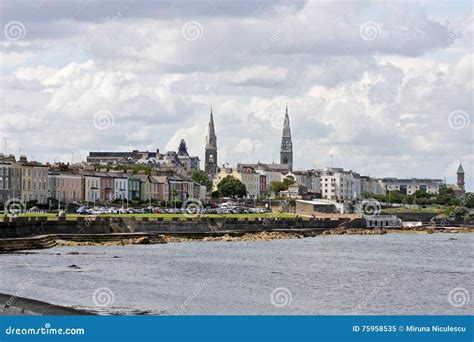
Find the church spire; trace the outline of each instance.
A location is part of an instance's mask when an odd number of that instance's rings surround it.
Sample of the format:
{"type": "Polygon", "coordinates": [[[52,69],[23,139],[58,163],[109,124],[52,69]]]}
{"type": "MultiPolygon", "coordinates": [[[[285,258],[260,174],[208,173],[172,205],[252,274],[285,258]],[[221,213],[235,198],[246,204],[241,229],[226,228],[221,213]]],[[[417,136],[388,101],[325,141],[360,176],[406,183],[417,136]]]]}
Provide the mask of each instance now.
{"type": "Polygon", "coordinates": [[[290,125],[290,121],[288,111],[288,106],[286,106],[286,109],[282,134],[281,144],[280,157],[280,164],[287,165],[290,171],[293,169],[293,155],[292,142],[290,125]]]}
{"type": "Polygon", "coordinates": [[[288,113],[288,106],[286,106],[286,111],[284,120],[282,136],[285,137],[290,137],[291,139],[290,121],[288,113]]]}
{"type": "Polygon", "coordinates": [[[214,123],[213,116],[212,108],[211,106],[210,118],[208,126],[208,133],[206,137],[206,148],[217,148],[217,141],[215,133],[214,123]]]}
{"type": "Polygon", "coordinates": [[[205,155],[205,171],[208,175],[213,176],[217,173],[218,169],[217,164],[217,138],[215,132],[214,121],[213,117],[212,106],[211,108],[210,117],[208,125],[208,130],[206,138],[205,155]]]}

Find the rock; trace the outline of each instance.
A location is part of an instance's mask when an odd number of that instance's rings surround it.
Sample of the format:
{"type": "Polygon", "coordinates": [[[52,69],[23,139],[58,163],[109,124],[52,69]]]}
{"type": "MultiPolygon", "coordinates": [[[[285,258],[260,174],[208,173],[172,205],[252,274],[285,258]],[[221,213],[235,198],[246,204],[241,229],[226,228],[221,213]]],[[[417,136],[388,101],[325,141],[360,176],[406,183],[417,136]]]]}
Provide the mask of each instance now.
{"type": "Polygon", "coordinates": [[[132,243],[135,244],[150,244],[151,242],[149,238],[150,237],[144,236],[146,237],[142,237],[135,239],[136,240],[132,243]]]}
{"type": "Polygon", "coordinates": [[[323,235],[342,235],[346,234],[351,235],[379,235],[386,234],[386,230],[384,228],[362,229],[349,229],[340,226],[340,227],[335,228],[327,230],[323,232],[323,235]]]}

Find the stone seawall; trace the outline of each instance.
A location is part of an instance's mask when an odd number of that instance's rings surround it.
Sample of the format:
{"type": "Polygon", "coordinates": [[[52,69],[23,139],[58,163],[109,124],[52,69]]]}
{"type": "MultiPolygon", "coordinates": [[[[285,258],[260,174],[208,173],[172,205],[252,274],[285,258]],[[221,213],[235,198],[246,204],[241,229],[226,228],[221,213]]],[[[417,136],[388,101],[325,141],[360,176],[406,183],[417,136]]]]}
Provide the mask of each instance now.
{"type": "Polygon", "coordinates": [[[160,220],[161,219],[151,221],[146,219],[139,220],[132,218],[122,218],[123,222],[128,228],[132,232],[165,233],[203,233],[229,231],[256,232],[275,230],[311,229],[320,230],[335,228],[341,224],[350,220],[345,218],[336,220],[332,219],[316,219],[306,220],[300,219],[278,218],[247,219],[227,218],[223,219],[207,218],[199,218],[175,219],[170,221],[160,220]]]}
{"type": "Polygon", "coordinates": [[[111,232],[110,221],[106,219],[98,217],[94,218],[79,218],[72,220],[67,220],[64,218],[60,218],[57,220],[49,220],[45,217],[18,217],[16,218],[7,218],[0,222],[0,238],[16,238],[39,235],[58,234],[106,234],[111,232]]]}
{"type": "MultiPolygon", "coordinates": [[[[416,213],[410,212],[399,212],[399,213],[392,214],[395,215],[403,221],[420,221],[423,223],[429,223],[432,218],[438,215],[436,212],[414,212],[416,213]]],[[[385,214],[383,210],[382,211],[382,215],[384,215],[385,214]]]]}
{"type": "MultiPolygon", "coordinates": [[[[308,229],[323,230],[335,228],[350,220],[346,218],[336,219],[327,219],[275,218],[271,217],[254,219],[220,218],[174,218],[170,220],[164,220],[158,217],[151,220],[147,218],[121,217],[81,217],[69,220],[62,218],[55,220],[48,220],[44,217],[18,217],[0,221],[0,238],[17,238],[40,235],[56,234],[91,234],[128,233],[184,233],[201,234],[216,232],[227,232],[231,231],[242,232],[256,232],[278,230],[304,230],[308,229]]],[[[361,224],[361,228],[365,228],[365,224],[361,224]]]]}

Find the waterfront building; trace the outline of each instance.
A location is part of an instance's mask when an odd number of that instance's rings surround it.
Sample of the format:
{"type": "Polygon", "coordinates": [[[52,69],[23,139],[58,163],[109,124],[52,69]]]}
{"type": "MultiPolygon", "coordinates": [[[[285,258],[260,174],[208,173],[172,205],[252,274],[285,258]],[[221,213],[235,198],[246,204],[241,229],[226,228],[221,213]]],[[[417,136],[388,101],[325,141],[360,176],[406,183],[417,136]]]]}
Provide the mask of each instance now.
{"type": "MultiPolygon", "coordinates": [[[[281,182],[283,178],[283,176],[281,172],[277,171],[272,171],[261,169],[254,169],[256,173],[258,173],[263,176],[265,180],[265,184],[264,189],[268,189],[271,183],[274,182],[281,182]]],[[[239,164],[238,167],[239,169],[239,164]]]]}
{"type": "Polygon", "coordinates": [[[152,185],[152,191],[154,192],[154,196],[156,199],[163,200],[169,200],[169,184],[166,176],[158,176],[152,175],[154,176],[150,176],[150,178],[152,185]]]}
{"type": "Polygon", "coordinates": [[[380,180],[386,194],[391,191],[398,191],[403,194],[408,195],[412,195],[418,190],[431,194],[438,194],[440,187],[444,186],[444,181],[440,179],[422,179],[412,178],[408,179],[388,178],[383,178],[380,180]]]}
{"type": "Polygon", "coordinates": [[[0,202],[4,202],[14,197],[13,196],[11,188],[11,176],[12,170],[11,163],[6,163],[0,162],[0,202]]]}
{"type": "Polygon", "coordinates": [[[89,152],[89,155],[86,159],[87,163],[94,164],[132,164],[136,163],[139,159],[146,159],[153,158],[160,159],[161,155],[158,148],[155,152],[144,151],[134,150],[130,152],[89,152]]]}
{"type": "Polygon", "coordinates": [[[26,157],[22,156],[19,163],[21,171],[22,184],[21,191],[21,200],[24,202],[35,201],[39,204],[46,204],[48,196],[48,166],[34,161],[28,162],[26,157]]]}
{"type": "Polygon", "coordinates": [[[107,173],[107,176],[113,179],[114,184],[113,189],[114,189],[113,194],[113,200],[127,200],[129,199],[128,194],[128,182],[127,178],[122,171],[111,171],[107,173]]]}
{"type": "Polygon", "coordinates": [[[341,168],[326,168],[321,171],[320,177],[321,181],[321,197],[332,200],[341,201],[347,201],[356,200],[361,198],[361,188],[360,175],[352,171],[346,171],[341,168]]]}
{"type": "Polygon", "coordinates": [[[126,165],[140,164],[149,166],[155,169],[166,169],[174,171],[174,172],[190,176],[194,171],[199,170],[200,164],[200,159],[196,156],[189,156],[184,138],[182,139],[177,151],[168,151],[164,153],[160,153],[159,148],[154,152],[134,150],[130,152],[90,152],[86,163],[93,164],[126,165]]]}
{"type": "Polygon", "coordinates": [[[321,184],[319,171],[311,170],[305,171],[295,171],[286,173],[283,177],[283,179],[287,177],[292,177],[296,183],[306,188],[307,193],[313,196],[319,197],[321,193],[321,184]]]}
{"type": "Polygon", "coordinates": [[[346,215],[343,217],[356,218],[361,218],[362,214],[358,213],[354,213],[353,209],[353,205],[350,203],[326,199],[295,199],[295,211],[297,214],[315,216],[321,216],[321,214],[328,215],[333,215],[333,217],[342,217],[339,215],[346,215]]]}
{"type": "Polygon", "coordinates": [[[149,201],[157,199],[157,189],[155,189],[155,182],[152,183],[152,181],[149,175],[147,175],[143,172],[140,172],[135,176],[140,179],[140,200],[145,201],[149,201]]]}
{"type": "Polygon", "coordinates": [[[387,228],[385,227],[390,227],[397,228],[402,226],[402,221],[397,216],[391,215],[374,215],[370,216],[366,216],[366,223],[368,228],[382,227],[387,228]]]}
{"type": "Polygon", "coordinates": [[[140,195],[141,183],[140,178],[139,178],[135,176],[130,172],[131,173],[127,173],[127,178],[128,186],[127,184],[128,190],[128,200],[139,200],[141,196],[140,195]]]}
{"type": "Polygon", "coordinates": [[[115,192],[115,179],[105,172],[96,172],[96,175],[99,176],[100,180],[100,194],[99,201],[102,202],[109,202],[114,200],[115,192]]]}
{"type": "Polygon", "coordinates": [[[308,190],[306,186],[300,183],[294,183],[290,185],[289,185],[287,190],[283,191],[280,192],[280,195],[285,198],[290,199],[302,199],[308,196],[308,190]]]}
{"type": "Polygon", "coordinates": [[[81,175],[77,174],[57,172],[55,171],[50,171],[48,175],[48,197],[59,201],[63,203],[75,203],[83,201],[83,195],[84,191],[83,186],[83,179],[81,175]]]}
{"type": "Polygon", "coordinates": [[[21,164],[14,162],[11,163],[10,172],[10,178],[9,185],[11,192],[11,198],[16,199],[21,199],[22,197],[22,173],[21,164]]]}
{"type": "Polygon", "coordinates": [[[213,183],[213,191],[216,191],[218,183],[224,178],[228,176],[232,176],[237,179],[241,181],[246,187],[247,195],[246,193],[246,198],[253,199],[259,198],[265,195],[266,187],[266,176],[256,172],[254,169],[249,167],[243,168],[239,171],[238,169],[234,168],[225,167],[223,166],[215,177],[213,183]]]}
{"type": "Polygon", "coordinates": [[[95,203],[100,201],[101,200],[100,196],[101,192],[101,180],[100,182],[101,177],[100,176],[93,173],[87,173],[83,175],[84,187],[84,200],[87,202],[91,202],[95,204],[95,203]]]}
{"type": "Polygon", "coordinates": [[[372,178],[368,176],[362,176],[360,177],[361,183],[361,193],[366,193],[374,195],[385,195],[386,192],[385,187],[381,179],[376,178],[372,178]]]}

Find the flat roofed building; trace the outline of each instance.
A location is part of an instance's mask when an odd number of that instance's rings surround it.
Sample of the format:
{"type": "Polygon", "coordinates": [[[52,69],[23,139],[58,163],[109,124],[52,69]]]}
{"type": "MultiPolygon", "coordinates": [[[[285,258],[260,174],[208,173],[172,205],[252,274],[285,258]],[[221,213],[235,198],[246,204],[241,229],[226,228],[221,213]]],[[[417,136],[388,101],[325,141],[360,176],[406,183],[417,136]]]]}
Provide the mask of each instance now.
{"type": "Polygon", "coordinates": [[[321,197],[332,200],[341,201],[356,200],[361,198],[361,188],[360,175],[352,171],[346,171],[341,168],[328,168],[321,170],[320,178],[321,184],[321,197]]]}
{"type": "Polygon", "coordinates": [[[406,195],[412,195],[418,190],[428,193],[433,194],[438,194],[440,187],[444,186],[444,181],[440,179],[421,179],[413,178],[409,179],[387,178],[382,178],[381,181],[383,185],[385,190],[385,194],[391,191],[398,191],[406,195]]]}

